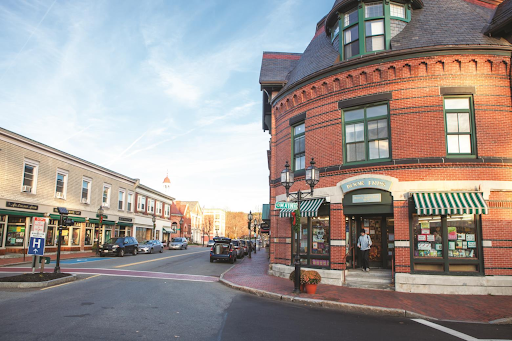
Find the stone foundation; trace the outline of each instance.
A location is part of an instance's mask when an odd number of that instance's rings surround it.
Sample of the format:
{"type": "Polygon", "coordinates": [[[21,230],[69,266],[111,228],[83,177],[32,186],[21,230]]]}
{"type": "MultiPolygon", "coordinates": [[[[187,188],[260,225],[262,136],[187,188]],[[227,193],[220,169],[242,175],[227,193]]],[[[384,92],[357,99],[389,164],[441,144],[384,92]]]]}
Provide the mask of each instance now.
{"type": "MultiPolygon", "coordinates": [[[[334,270],[316,269],[304,267],[301,267],[302,270],[312,270],[318,272],[322,278],[321,283],[324,284],[343,286],[343,281],[344,271],[340,270],[334,270]]],[[[294,266],[288,266],[280,264],[270,264],[269,267],[268,274],[274,276],[288,279],[291,272],[295,270],[294,266]]]]}

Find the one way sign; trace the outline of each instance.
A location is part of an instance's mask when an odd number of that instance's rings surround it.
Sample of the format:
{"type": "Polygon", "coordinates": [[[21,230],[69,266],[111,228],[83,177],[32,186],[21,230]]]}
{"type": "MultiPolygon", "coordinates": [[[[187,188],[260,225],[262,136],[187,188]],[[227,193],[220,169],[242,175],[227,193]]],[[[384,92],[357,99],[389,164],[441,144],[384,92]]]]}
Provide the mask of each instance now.
{"type": "Polygon", "coordinates": [[[28,251],[27,255],[34,255],[43,256],[44,254],[45,240],[46,239],[42,238],[31,237],[30,240],[28,251]]]}

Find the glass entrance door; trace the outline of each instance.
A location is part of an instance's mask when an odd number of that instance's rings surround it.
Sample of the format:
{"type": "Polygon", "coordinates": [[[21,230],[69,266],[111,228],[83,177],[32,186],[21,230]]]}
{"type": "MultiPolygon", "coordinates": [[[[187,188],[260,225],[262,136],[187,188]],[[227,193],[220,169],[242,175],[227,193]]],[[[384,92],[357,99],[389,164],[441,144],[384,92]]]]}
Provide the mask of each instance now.
{"type": "Polygon", "coordinates": [[[390,268],[390,258],[388,255],[388,246],[389,234],[393,234],[393,226],[388,226],[386,223],[386,216],[355,216],[355,219],[350,219],[351,223],[350,225],[351,233],[355,255],[357,259],[357,266],[361,267],[361,253],[357,245],[357,241],[363,228],[366,234],[370,236],[372,243],[369,254],[370,267],[385,268],[390,268]]]}

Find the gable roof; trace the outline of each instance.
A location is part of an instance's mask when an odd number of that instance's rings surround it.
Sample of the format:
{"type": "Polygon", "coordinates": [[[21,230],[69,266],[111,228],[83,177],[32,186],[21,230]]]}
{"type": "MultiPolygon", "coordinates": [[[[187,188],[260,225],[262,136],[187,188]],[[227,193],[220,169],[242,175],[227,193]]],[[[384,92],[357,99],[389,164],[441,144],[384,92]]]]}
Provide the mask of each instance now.
{"type": "Polygon", "coordinates": [[[301,57],[301,53],[270,52],[269,52],[263,52],[262,66],[260,73],[260,84],[268,84],[277,83],[281,84],[286,82],[289,73],[297,64],[301,57]]]}
{"type": "Polygon", "coordinates": [[[512,29],[512,0],[505,0],[497,7],[494,15],[486,32],[487,33],[495,33],[500,31],[506,28],[512,29]]]}

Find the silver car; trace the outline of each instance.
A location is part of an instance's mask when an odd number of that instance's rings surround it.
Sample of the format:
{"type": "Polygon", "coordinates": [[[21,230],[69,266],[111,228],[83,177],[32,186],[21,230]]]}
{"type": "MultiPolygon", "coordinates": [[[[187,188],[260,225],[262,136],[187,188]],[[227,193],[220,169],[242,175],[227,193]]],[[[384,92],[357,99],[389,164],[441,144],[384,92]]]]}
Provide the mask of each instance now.
{"type": "Polygon", "coordinates": [[[159,252],[162,253],[164,248],[163,244],[158,240],[147,240],[142,242],[141,242],[138,247],[138,252],[141,253],[149,253],[151,254],[155,252],[159,252]]]}
{"type": "Polygon", "coordinates": [[[233,248],[236,252],[236,258],[238,258],[239,259],[244,257],[244,251],[243,247],[240,242],[240,241],[236,239],[232,239],[232,242],[233,248]]]}
{"type": "Polygon", "coordinates": [[[186,238],[176,237],[178,238],[173,238],[169,246],[169,250],[178,249],[187,249],[188,247],[188,242],[186,238]]]}
{"type": "Polygon", "coordinates": [[[207,246],[208,247],[210,247],[211,248],[215,243],[213,239],[212,239],[208,241],[207,246]]]}

